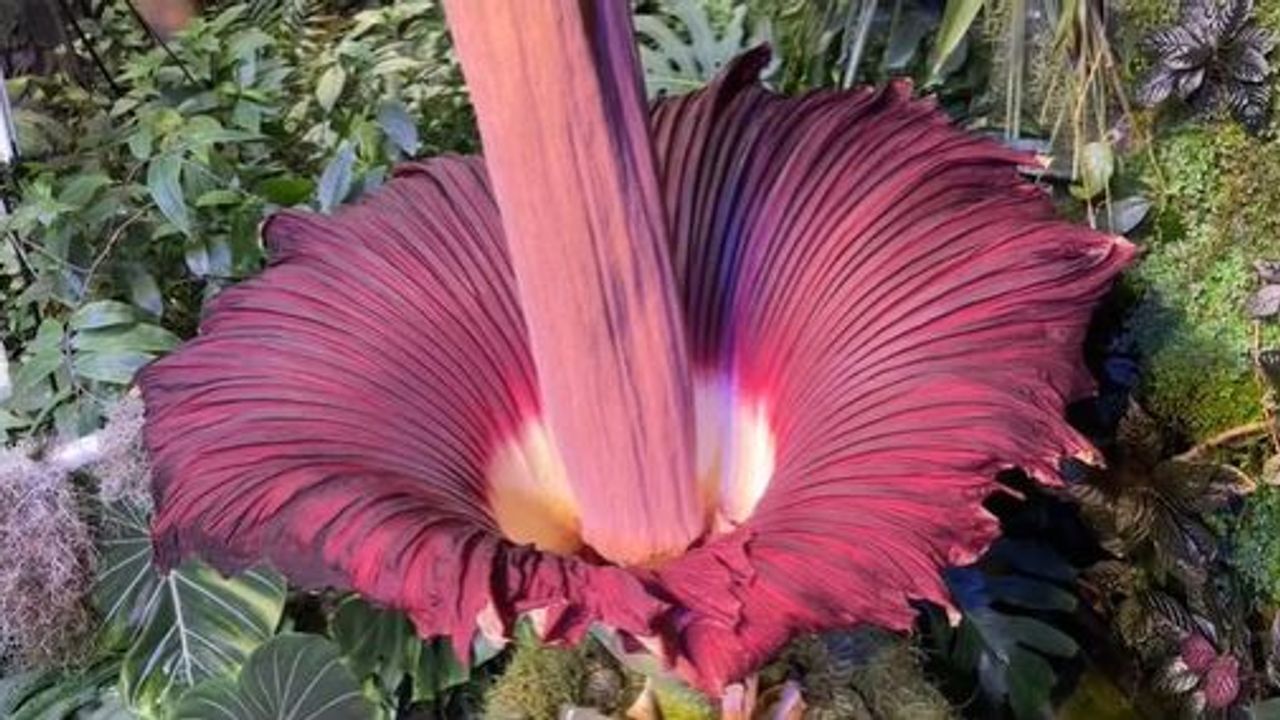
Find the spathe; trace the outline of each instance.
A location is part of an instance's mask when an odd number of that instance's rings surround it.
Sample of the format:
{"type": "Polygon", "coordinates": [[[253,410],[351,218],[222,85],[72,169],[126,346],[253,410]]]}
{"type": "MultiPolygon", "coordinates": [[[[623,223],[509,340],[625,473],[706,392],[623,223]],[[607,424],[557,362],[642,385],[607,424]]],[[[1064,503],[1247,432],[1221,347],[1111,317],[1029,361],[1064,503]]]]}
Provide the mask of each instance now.
{"type": "Polygon", "coordinates": [[[642,116],[625,3],[459,1],[448,8],[479,114],[488,158],[442,158],[403,168],[386,186],[333,216],[283,213],[266,227],[272,266],[215,299],[198,339],[143,372],[157,504],[154,532],[162,563],[196,552],[227,571],[267,558],[296,583],[344,587],[408,612],[424,635],[446,634],[465,650],[482,616],[509,630],[517,614],[538,609],[547,638],[575,640],[597,620],[653,644],[691,681],[714,694],[751,671],[794,633],[860,622],[909,628],[915,598],[947,603],[940,567],[971,561],[994,539],[998,526],[982,506],[1000,469],[1016,466],[1052,483],[1059,458],[1093,453],[1062,418],[1064,404],[1092,390],[1079,356],[1090,312],[1133,253],[1126,241],[1056,220],[1049,200],[1016,172],[1029,159],[959,130],[905,85],[781,98],[754,82],[766,53],[749,53],[699,93],[663,102],[642,116]],[[513,42],[512,26],[536,39],[566,35],[547,55],[513,42]],[[625,287],[582,284],[584,256],[625,287]],[[495,37],[472,37],[466,23],[486,23],[495,37]],[[518,50],[523,61],[498,63],[493,57],[518,50]],[[517,119],[539,126],[514,134],[517,119]]]}

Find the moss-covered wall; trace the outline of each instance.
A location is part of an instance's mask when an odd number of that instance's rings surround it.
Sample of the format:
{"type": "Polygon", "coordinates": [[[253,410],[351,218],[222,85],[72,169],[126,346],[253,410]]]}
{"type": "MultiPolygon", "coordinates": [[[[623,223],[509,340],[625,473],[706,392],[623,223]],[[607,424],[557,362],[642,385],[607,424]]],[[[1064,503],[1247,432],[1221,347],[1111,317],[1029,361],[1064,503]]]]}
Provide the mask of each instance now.
{"type": "MultiPolygon", "coordinates": [[[[1230,121],[1200,124],[1184,119],[1176,109],[1166,109],[1154,116],[1140,117],[1139,122],[1154,129],[1154,142],[1136,147],[1128,167],[1143,180],[1158,208],[1145,236],[1139,237],[1147,253],[1126,279],[1141,297],[1129,323],[1129,343],[1143,359],[1142,400],[1160,418],[1197,439],[1261,417],[1261,394],[1250,363],[1255,330],[1243,307],[1257,283],[1251,264],[1256,258],[1280,258],[1280,141],[1254,138],[1230,121]]],[[[1148,32],[1174,18],[1178,4],[1172,0],[1126,0],[1119,5],[1122,17],[1118,51],[1132,80],[1138,80],[1146,64],[1138,41],[1148,32]]],[[[1263,24],[1280,34],[1280,0],[1258,0],[1258,15],[1263,24]]],[[[1270,326],[1262,328],[1262,346],[1280,345],[1280,329],[1270,326]]]]}

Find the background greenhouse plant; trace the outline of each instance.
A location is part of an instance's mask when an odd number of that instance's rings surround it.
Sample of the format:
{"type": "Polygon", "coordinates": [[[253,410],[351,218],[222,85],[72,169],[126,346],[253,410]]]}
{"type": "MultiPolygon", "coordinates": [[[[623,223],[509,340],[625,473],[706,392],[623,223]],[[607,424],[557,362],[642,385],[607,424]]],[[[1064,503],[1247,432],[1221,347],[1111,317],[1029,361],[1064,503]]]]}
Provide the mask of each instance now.
{"type": "MultiPolygon", "coordinates": [[[[20,482],[0,489],[31,498],[30,463],[43,463],[39,448],[94,450],[68,442],[111,418],[94,463],[70,477],[46,464],[48,517],[73,518],[80,528],[41,527],[64,562],[79,536],[97,542],[91,560],[105,577],[92,594],[25,605],[47,608],[54,628],[85,651],[21,670],[11,637],[0,661],[0,712],[26,718],[151,715],[208,669],[219,675],[197,694],[270,710],[274,701],[239,694],[272,659],[339,660],[377,712],[390,716],[478,717],[547,697],[545,714],[573,704],[614,713],[635,702],[697,717],[711,707],[662,680],[645,687],[635,671],[615,660],[603,635],[572,652],[536,646],[473,648],[479,668],[462,667],[447,644],[419,642],[402,615],[375,609],[359,598],[285,588],[283,598],[193,564],[164,582],[111,547],[139,549],[148,512],[135,402],[118,405],[128,370],[192,334],[206,300],[260,267],[256,223],[280,206],[331,207],[376,185],[393,162],[408,155],[475,150],[470,113],[438,10],[432,3],[265,0],[211,2],[196,25],[158,46],[121,0],[67,1],[78,13],[78,27],[55,25],[33,54],[30,36],[10,37],[19,3],[0,2],[0,51],[6,64],[34,59],[40,74],[9,78],[24,155],[1,181],[14,224],[0,241],[0,426],[25,448],[0,465],[20,482]],[[234,650],[228,666],[179,652],[142,620],[176,609],[204,637],[234,650]],[[187,582],[237,599],[257,597],[269,638],[190,601],[187,582]],[[148,594],[111,595],[112,577],[132,577],[180,598],[141,615],[121,617],[121,607],[148,594]],[[99,618],[117,616],[93,643],[76,633],[75,617],[99,618]],[[137,674],[149,657],[167,659],[152,674],[137,674]],[[182,148],[184,130],[199,142],[182,148]]],[[[1239,687],[1228,713],[1266,717],[1280,684],[1280,637],[1275,588],[1280,586],[1280,502],[1276,501],[1274,353],[1280,334],[1272,315],[1250,315],[1250,298],[1264,289],[1253,262],[1279,257],[1280,157],[1272,120],[1256,139],[1229,124],[1125,107],[1152,67],[1143,39],[1178,20],[1178,1],[906,0],[648,0],[634,3],[653,96],[697,87],[758,38],[776,49],[765,83],[792,92],[912,76],[961,122],[1056,158],[1042,179],[1068,213],[1141,239],[1146,256],[1099,317],[1089,348],[1104,394],[1072,415],[1102,448],[1118,448],[1116,429],[1135,396],[1159,426],[1162,462],[1193,452],[1198,463],[1242,469],[1257,488],[1232,481],[1206,497],[1184,494],[1197,478],[1139,471],[1067,476],[1074,498],[1046,495],[1013,476],[1026,501],[994,504],[1009,541],[951,582],[964,601],[956,627],[941,613],[927,612],[919,640],[893,640],[853,630],[797,641],[759,676],[766,706],[788,679],[799,683],[812,718],[1041,715],[1048,706],[1061,717],[1098,717],[1099,708],[1159,718],[1208,704],[1200,654],[1183,652],[1198,636],[1237,664],[1239,687]],[[1046,12],[1097,20],[1069,27],[1060,44],[1046,12]],[[998,654],[1011,648],[1034,659],[1006,666],[998,654]]],[[[39,567],[43,557],[18,544],[0,553],[0,569],[39,567]]],[[[1259,28],[1280,33],[1280,3],[1258,0],[1252,9],[1259,28]]],[[[74,575],[72,587],[89,588],[93,579],[74,575]]]]}

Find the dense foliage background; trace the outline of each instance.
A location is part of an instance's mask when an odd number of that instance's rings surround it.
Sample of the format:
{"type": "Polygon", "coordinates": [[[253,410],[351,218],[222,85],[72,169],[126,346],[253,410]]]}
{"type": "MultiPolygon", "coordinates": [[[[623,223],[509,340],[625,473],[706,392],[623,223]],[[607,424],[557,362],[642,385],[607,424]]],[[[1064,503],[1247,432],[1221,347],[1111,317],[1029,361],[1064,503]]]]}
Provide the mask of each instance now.
{"type": "MultiPolygon", "coordinates": [[[[162,576],[150,564],[145,461],[138,446],[139,407],[128,386],[136,370],[193,334],[205,301],[265,263],[257,229],[275,209],[305,206],[324,213],[384,181],[396,163],[416,157],[477,149],[471,111],[438,5],[430,0],[254,0],[209,2],[180,29],[146,25],[148,2],[0,0],[0,54],[18,147],[0,183],[6,211],[0,219],[0,428],[7,442],[0,456],[0,709],[17,718],[214,717],[362,717],[557,717],[566,706],[618,714],[641,695],[649,665],[627,654],[603,631],[580,649],[544,648],[527,632],[506,648],[478,645],[467,668],[446,641],[421,642],[404,619],[350,596],[293,588],[266,566],[229,579],[194,561],[162,576]],[[92,432],[94,461],[69,476],[62,454],[92,432]]],[[[862,629],[801,638],[761,673],[762,709],[783,680],[800,682],[811,718],[1278,716],[1280,689],[1280,434],[1274,412],[1280,356],[1280,151],[1270,108],[1275,77],[1266,58],[1280,32],[1280,0],[1225,3],[1242,22],[1183,35],[1161,29],[1189,24],[1173,0],[646,0],[634,4],[648,87],[653,97],[696,89],[739,51],[767,41],[776,51],[765,82],[785,93],[911,76],[962,124],[1046,156],[1046,168],[1027,168],[1071,217],[1135,238],[1145,255],[1099,314],[1088,354],[1102,390],[1074,419],[1108,454],[1108,469],[1064,466],[1067,489],[1051,494],[1009,474],[1026,499],[992,501],[1007,534],[979,564],[947,574],[962,614],[957,624],[928,607],[913,640],[862,629]]],[[[661,718],[711,716],[707,701],[661,676],[647,686],[661,718]]]]}

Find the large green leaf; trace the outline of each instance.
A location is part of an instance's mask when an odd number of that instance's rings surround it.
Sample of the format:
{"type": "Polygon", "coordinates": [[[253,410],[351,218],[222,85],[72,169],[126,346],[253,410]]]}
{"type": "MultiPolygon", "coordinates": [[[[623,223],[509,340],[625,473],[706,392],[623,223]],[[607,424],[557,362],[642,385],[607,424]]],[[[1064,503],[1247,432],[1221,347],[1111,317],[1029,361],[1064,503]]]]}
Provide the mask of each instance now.
{"type": "Polygon", "coordinates": [[[339,604],[332,622],[332,634],[357,676],[362,679],[372,676],[377,678],[385,694],[394,694],[407,675],[412,684],[412,696],[415,701],[431,701],[444,691],[467,682],[470,677],[469,668],[459,662],[448,640],[440,638],[430,641],[422,641],[404,614],[375,608],[356,596],[350,596],[339,604]]]}
{"type": "Polygon", "coordinates": [[[109,506],[105,512],[102,557],[95,598],[110,633],[127,647],[121,672],[122,691],[131,705],[145,708],[164,707],[173,703],[184,689],[209,679],[231,676],[255,648],[270,638],[279,623],[283,611],[286,587],[280,575],[265,569],[254,569],[230,578],[197,561],[192,560],[163,575],[153,565],[147,513],[131,505],[109,506]]]}
{"type": "Polygon", "coordinates": [[[648,91],[651,96],[684,93],[697,89],[714,77],[723,66],[746,49],[768,42],[770,34],[767,25],[758,25],[750,36],[747,31],[747,6],[740,4],[734,5],[730,19],[722,29],[715,28],[704,5],[694,0],[672,0],[662,5],[669,15],[641,14],[635,16],[635,26],[648,91]]]}
{"type": "Polygon", "coordinates": [[[319,636],[289,633],[274,638],[251,653],[236,679],[218,678],[202,683],[186,693],[171,715],[174,720],[278,720],[282,718],[295,718],[299,720],[357,720],[374,717],[374,710],[362,695],[359,683],[342,661],[334,644],[319,636]]]}
{"type": "Polygon", "coordinates": [[[1074,582],[1075,570],[1048,547],[1032,542],[1001,540],[985,556],[985,563],[1003,566],[1004,572],[995,575],[977,567],[952,568],[946,571],[946,581],[953,597],[962,612],[962,623],[953,631],[945,625],[937,626],[953,661],[967,672],[975,672],[983,692],[996,703],[1007,703],[1017,719],[1043,718],[1058,679],[1049,659],[1072,657],[1079,649],[1073,638],[1042,619],[1014,611],[1019,608],[1043,611],[1073,612],[1077,604],[1076,597],[1061,586],[1074,582]]]}
{"type": "Polygon", "coordinates": [[[13,720],[53,720],[71,716],[79,711],[111,704],[114,693],[111,688],[115,683],[122,662],[118,655],[107,655],[80,669],[34,672],[0,678],[0,716],[13,720]]]}

